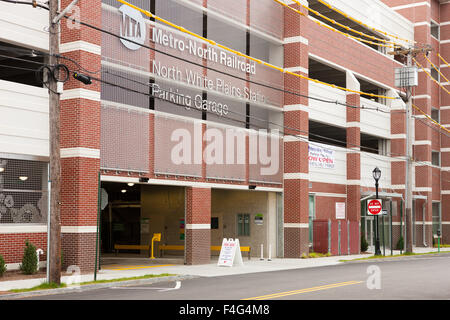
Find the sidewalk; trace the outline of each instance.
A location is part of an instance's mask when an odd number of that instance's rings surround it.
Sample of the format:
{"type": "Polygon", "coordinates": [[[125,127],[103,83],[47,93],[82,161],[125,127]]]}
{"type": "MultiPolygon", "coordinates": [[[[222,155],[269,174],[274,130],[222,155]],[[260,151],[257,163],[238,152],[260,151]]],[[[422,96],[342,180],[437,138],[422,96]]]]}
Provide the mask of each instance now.
{"type": "MultiPolygon", "coordinates": [[[[170,259],[165,259],[158,261],[158,259],[152,260],[145,258],[132,258],[128,259],[111,257],[105,258],[101,269],[97,274],[97,280],[112,280],[122,278],[126,278],[137,277],[152,274],[158,275],[167,273],[173,276],[121,282],[122,285],[126,285],[183,280],[198,277],[211,277],[244,274],[262,272],[287,270],[292,269],[318,267],[329,266],[343,264],[342,260],[350,260],[370,257],[374,254],[362,254],[358,255],[349,255],[318,258],[298,259],[289,259],[275,258],[270,261],[266,259],[262,261],[258,258],[254,257],[250,260],[243,258],[244,266],[222,267],[217,266],[217,257],[213,257],[210,264],[200,265],[188,265],[180,264],[180,259],[173,259],[174,263],[172,265],[170,259]]],[[[45,277],[38,279],[7,281],[0,282],[0,292],[5,292],[14,289],[21,289],[34,287],[46,281],[45,277]]],[[[61,282],[68,283],[76,283],[94,281],[94,274],[85,274],[87,275],[69,276],[63,276],[61,282]]],[[[78,290],[86,290],[117,285],[117,283],[107,283],[105,284],[95,284],[78,287],[78,290]]],[[[437,248],[414,248],[414,253],[437,252],[437,248]]],[[[52,293],[69,291],[74,289],[70,288],[56,289],[52,290],[52,293]]],[[[4,294],[0,293],[0,300],[12,295],[10,294],[4,294]]],[[[441,248],[441,252],[450,252],[450,248],[441,248]]],[[[390,250],[386,250],[386,257],[391,255],[390,250]]],[[[401,253],[398,251],[394,251],[394,255],[401,253]]],[[[33,295],[29,291],[26,295],[33,295]]]]}

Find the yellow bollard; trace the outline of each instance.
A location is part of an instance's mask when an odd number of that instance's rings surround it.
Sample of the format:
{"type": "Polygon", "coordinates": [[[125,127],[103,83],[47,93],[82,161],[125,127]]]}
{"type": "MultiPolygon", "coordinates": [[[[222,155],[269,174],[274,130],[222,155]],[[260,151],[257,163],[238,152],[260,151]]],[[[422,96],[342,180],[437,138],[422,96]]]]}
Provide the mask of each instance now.
{"type": "Polygon", "coordinates": [[[150,259],[155,259],[154,254],[154,241],[159,241],[157,242],[161,241],[161,233],[155,233],[152,238],[151,249],[151,255],[150,259]]]}

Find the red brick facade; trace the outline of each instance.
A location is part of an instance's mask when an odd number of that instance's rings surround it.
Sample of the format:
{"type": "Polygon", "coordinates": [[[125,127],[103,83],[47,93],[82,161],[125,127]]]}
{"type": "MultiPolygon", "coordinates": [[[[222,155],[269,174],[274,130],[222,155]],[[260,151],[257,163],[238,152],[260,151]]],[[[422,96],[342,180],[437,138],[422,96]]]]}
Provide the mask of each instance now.
{"type": "MultiPolygon", "coordinates": [[[[207,165],[203,156],[200,177],[155,174],[156,115],[153,109],[148,114],[148,172],[143,173],[107,170],[100,165],[101,133],[101,85],[98,81],[85,85],[71,78],[64,86],[65,93],[61,98],[61,135],[62,173],[61,207],[63,266],[78,265],[82,271],[93,271],[95,260],[95,231],[97,220],[98,173],[116,178],[145,178],[189,183],[185,190],[185,264],[210,263],[211,228],[211,188],[206,187],[209,182],[240,187],[249,185],[251,178],[249,137],[246,137],[246,149],[245,178],[240,181],[219,181],[207,177],[207,165]]],[[[346,183],[318,182],[311,176],[308,159],[308,147],[310,111],[309,98],[310,84],[308,80],[286,73],[282,76],[284,89],[301,94],[282,93],[284,137],[282,144],[282,184],[272,183],[252,182],[257,188],[268,187],[283,193],[283,218],[284,258],[298,258],[309,251],[309,194],[315,194],[315,220],[335,220],[335,204],[343,201],[346,205],[346,220],[350,221],[353,229],[361,219],[361,200],[363,192],[373,192],[374,188],[362,188],[361,169],[363,165],[361,155],[361,97],[357,94],[346,94],[346,103],[354,108],[345,108],[346,137],[345,174],[346,183]]],[[[389,57],[318,25],[308,18],[308,11],[296,4],[290,5],[306,15],[302,16],[283,7],[283,67],[293,73],[308,76],[309,58],[312,55],[394,89],[394,69],[402,65],[389,57]]],[[[416,161],[414,195],[428,198],[416,200],[416,246],[432,245],[432,221],[433,201],[441,203],[443,242],[450,243],[450,138],[423,124],[422,120],[427,121],[419,112],[413,111],[417,117],[414,121],[415,134],[414,157],[416,161]],[[440,167],[431,164],[433,151],[441,152],[440,167]],[[422,205],[425,209],[425,224],[422,219],[422,205]],[[422,233],[425,225],[425,239],[422,233]]],[[[60,60],[72,70],[79,70],[79,65],[94,71],[102,69],[102,33],[87,27],[68,28],[65,22],[61,25],[61,46],[73,48],[61,54],[76,61],[60,60]]],[[[444,57],[450,56],[450,43],[442,42],[450,39],[450,25],[441,25],[439,40],[432,38],[429,22],[433,19],[437,23],[450,23],[450,3],[439,4],[437,0],[430,0],[429,4],[396,10],[415,24],[415,40],[421,43],[430,43],[444,57]]],[[[392,108],[390,116],[391,188],[382,191],[405,195],[406,120],[404,109],[392,108]]],[[[413,102],[430,115],[433,108],[440,109],[440,123],[450,128],[450,97],[421,71],[413,102]]],[[[8,263],[20,262],[25,238],[46,250],[46,233],[30,234],[0,234],[0,251],[8,263]]],[[[102,8],[100,0],[80,0],[81,20],[102,28],[102,8]]],[[[393,198],[397,205],[397,215],[392,217],[394,246],[401,234],[401,203],[399,198],[393,198]]],[[[246,1],[246,11],[240,13],[244,25],[251,26],[250,1],[246,1]]],[[[349,245],[353,254],[359,251],[359,240],[352,239],[350,244],[343,242],[343,253],[349,245]]],[[[382,0],[390,7],[410,4],[405,0],[382,0]]],[[[450,67],[441,67],[443,74],[450,78],[450,67]]],[[[432,54],[431,59],[437,65],[444,64],[432,54]]],[[[429,70],[431,65],[422,59],[420,63],[429,70]]],[[[62,0],[61,7],[66,7],[72,0],[62,0]]],[[[155,57],[155,51],[148,50],[151,61],[155,57]]],[[[202,132],[206,132],[207,124],[202,123],[202,132]]],[[[208,65],[208,61],[199,59],[201,64],[208,65]]],[[[208,0],[203,0],[203,5],[208,8],[208,0]]],[[[207,146],[203,140],[202,151],[207,146]]],[[[443,85],[450,90],[450,84],[443,85]]],[[[131,53],[136,60],[137,54],[131,53]]],[[[203,75],[208,74],[203,68],[203,75]]]]}

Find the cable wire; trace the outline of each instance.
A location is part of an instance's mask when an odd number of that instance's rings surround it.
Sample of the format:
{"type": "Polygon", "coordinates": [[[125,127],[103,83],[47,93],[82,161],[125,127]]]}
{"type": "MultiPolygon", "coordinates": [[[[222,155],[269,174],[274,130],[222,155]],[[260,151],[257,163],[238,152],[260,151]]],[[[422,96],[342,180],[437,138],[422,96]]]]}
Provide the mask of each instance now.
{"type": "MultiPolygon", "coordinates": [[[[394,49],[399,47],[399,46],[384,44],[379,43],[363,39],[340,31],[336,29],[317,20],[311,20],[320,26],[324,27],[332,31],[340,34],[346,37],[362,42],[369,44],[375,45],[381,47],[385,47],[392,48],[394,49]]],[[[304,13],[294,8],[279,0],[274,0],[274,1],[291,10],[303,16],[307,16],[304,13]]],[[[301,4],[294,0],[297,4],[301,5],[301,4]]]]}
{"type": "Polygon", "coordinates": [[[398,40],[404,41],[410,43],[416,43],[416,41],[403,38],[397,36],[378,29],[373,27],[368,26],[368,25],[363,22],[356,19],[336,8],[322,0],[318,0],[318,2],[319,2],[327,7],[332,10],[355,22],[360,25],[365,27],[371,30],[386,35],[384,36],[389,36],[394,38],[398,40]]]}
{"type": "Polygon", "coordinates": [[[140,8],[123,0],[115,0],[143,13],[147,16],[154,19],[164,23],[184,33],[188,34],[192,36],[208,43],[211,45],[216,46],[222,49],[253,61],[279,71],[283,73],[318,83],[324,84],[324,85],[345,91],[367,96],[376,97],[394,100],[398,98],[379,95],[373,94],[350,89],[338,86],[307,77],[287,70],[247,55],[235,50],[231,49],[212,40],[206,38],[168,21],[153,14],[146,10],[140,8]]]}

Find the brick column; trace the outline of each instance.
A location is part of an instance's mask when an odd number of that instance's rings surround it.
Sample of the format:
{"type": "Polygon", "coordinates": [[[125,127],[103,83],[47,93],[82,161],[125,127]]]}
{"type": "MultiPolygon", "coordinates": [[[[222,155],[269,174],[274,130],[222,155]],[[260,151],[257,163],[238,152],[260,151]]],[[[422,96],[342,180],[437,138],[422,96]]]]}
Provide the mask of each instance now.
{"type": "MultiPolygon", "coordinates": [[[[406,154],[406,106],[395,91],[389,89],[388,96],[399,98],[391,102],[391,152],[392,156],[391,165],[391,186],[395,193],[403,194],[403,200],[405,197],[405,186],[406,182],[405,178],[406,164],[405,158],[406,154]]],[[[401,217],[404,217],[404,213],[405,203],[402,208],[403,212],[400,212],[401,205],[399,201],[397,204],[397,214],[392,216],[392,220],[393,246],[395,247],[402,234],[402,230],[401,225],[405,226],[401,221],[401,217]]]]}
{"type": "MultiPolygon", "coordinates": [[[[360,134],[360,108],[346,108],[346,115],[347,125],[346,134],[347,148],[349,148],[346,155],[347,167],[347,199],[346,206],[347,220],[360,222],[361,210],[361,189],[361,157],[359,152],[361,143],[360,134]]],[[[355,76],[351,72],[347,71],[347,88],[357,91],[360,91],[360,85],[355,76]]],[[[348,93],[346,97],[347,104],[354,106],[360,106],[360,97],[358,94],[348,93]]],[[[358,244],[350,247],[356,247],[360,248],[360,240],[358,244]]],[[[360,250],[357,252],[351,252],[352,254],[356,254],[360,252],[360,250]]]]}
{"type": "MultiPolygon", "coordinates": [[[[63,260],[63,269],[70,265],[78,265],[82,271],[93,271],[95,263],[95,252],[97,213],[98,176],[100,165],[100,83],[95,81],[90,85],[85,85],[71,77],[69,81],[64,84],[64,92],[61,96],[61,171],[62,177],[61,200],[61,224],[63,260]]],[[[85,68],[91,70],[99,70],[101,66],[101,33],[85,26],[76,26],[62,18],[61,27],[61,43],[60,50],[61,54],[76,61],[85,68]]],[[[101,28],[101,0],[80,0],[77,5],[80,9],[80,19],[101,28]]],[[[73,70],[79,70],[78,66],[66,60],[59,60],[73,70]]],[[[72,0],[61,0],[61,7],[65,8],[72,0]]]]}
{"type": "MultiPolygon", "coordinates": [[[[425,240],[428,246],[432,246],[432,195],[433,179],[439,179],[439,177],[433,177],[433,169],[431,165],[432,155],[432,133],[431,122],[417,110],[413,108],[412,112],[415,117],[414,123],[413,150],[414,158],[422,163],[414,163],[415,187],[413,184],[413,193],[427,196],[425,207],[425,240]],[[428,125],[424,124],[425,121],[428,125]]],[[[425,72],[419,72],[419,85],[415,90],[413,103],[424,111],[427,115],[431,116],[431,111],[432,107],[439,107],[439,101],[436,96],[438,93],[438,85],[431,80],[425,72]]],[[[430,24],[420,24],[415,27],[415,40],[419,43],[432,43],[430,24]]],[[[416,242],[412,244],[418,246],[423,246],[422,231],[423,233],[423,225],[422,210],[416,212],[415,226],[416,238],[416,242]],[[421,236],[417,237],[420,232],[421,236]]],[[[431,20],[431,9],[427,6],[422,6],[414,9],[415,11],[413,22],[423,22],[424,17],[431,20]]],[[[417,59],[422,66],[430,72],[431,65],[422,57],[418,56],[417,59]]],[[[435,65],[440,64],[435,60],[435,55],[429,55],[435,65]]],[[[422,205],[422,201],[416,201],[421,209],[422,205]]]]}
{"type": "MultiPolygon", "coordinates": [[[[442,231],[442,242],[448,244],[450,243],[450,138],[446,135],[442,134],[440,135],[441,157],[441,197],[442,231]]],[[[450,2],[441,4],[440,8],[441,12],[440,41],[441,41],[439,50],[442,57],[449,63],[448,59],[450,50],[450,37],[450,17],[448,14],[450,11],[450,2]]],[[[450,96],[444,90],[440,90],[441,105],[440,106],[440,123],[445,127],[450,130],[450,96]]],[[[444,62],[440,61],[439,63],[441,72],[450,80],[450,68],[444,62]]],[[[445,83],[444,86],[447,90],[450,90],[450,83],[445,83]]],[[[447,80],[441,79],[441,83],[447,80]]]]}
{"type": "MultiPolygon", "coordinates": [[[[309,126],[308,99],[290,94],[285,94],[284,103],[284,123],[285,127],[284,148],[284,258],[299,258],[304,253],[308,253],[309,240],[308,211],[309,179],[308,152],[308,136],[309,126]],[[301,139],[289,135],[298,135],[301,139]]],[[[307,31],[307,17],[302,16],[284,7],[284,20],[285,24],[284,31],[284,66],[287,70],[308,76],[308,41],[304,36],[307,31]]],[[[306,95],[308,94],[308,81],[292,75],[285,74],[284,85],[286,89],[306,95]]],[[[291,6],[307,14],[306,10],[295,4],[291,6]]]]}
{"type": "Polygon", "coordinates": [[[186,187],[185,196],[185,263],[189,265],[198,264],[205,264],[210,263],[211,229],[210,225],[211,219],[211,188],[206,188],[186,187]]]}

